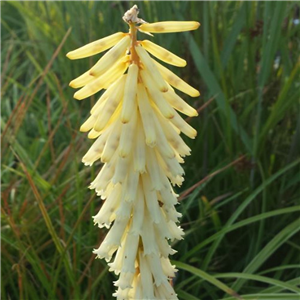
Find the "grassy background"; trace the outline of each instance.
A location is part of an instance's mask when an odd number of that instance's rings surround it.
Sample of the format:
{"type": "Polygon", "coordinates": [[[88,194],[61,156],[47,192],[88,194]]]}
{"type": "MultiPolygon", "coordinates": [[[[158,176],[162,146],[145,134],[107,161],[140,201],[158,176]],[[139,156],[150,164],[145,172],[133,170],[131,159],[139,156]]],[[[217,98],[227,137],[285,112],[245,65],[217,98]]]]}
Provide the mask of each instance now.
{"type": "MultiPolygon", "coordinates": [[[[173,246],[179,251],[173,258],[180,271],[173,282],[180,299],[239,299],[259,299],[280,300],[299,299],[300,292],[299,231],[299,184],[300,112],[299,105],[300,83],[299,57],[300,47],[299,2],[154,2],[138,2],[141,17],[149,22],[161,20],[198,20],[202,25],[196,32],[176,34],[156,35],[152,40],[188,60],[188,67],[174,71],[202,92],[199,99],[184,98],[200,111],[199,117],[189,121],[199,131],[196,140],[186,140],[193,150],[185,165],[186,177],[181,192],[179,210],[183,213],[182,224],[186,233],[185,239],[173,246]]],[[[94,98],[80,102],[71,98],[75,91],[68,87],[69,81],[87,70],[99,56],[71,62],[64,56],[67,52],[87,43],[118,31],[127,31],[127,26],[120,17],[134,2],[1,2],[2,64],[2,122],[2,230],[2,299],[79,299],[112,299],[114,275],[109,273],[103,260],[95,260],[92,251],[103,238],[106,232],[93,226],[92,217],[98,210],[102,202],[87,187],[101,166],[84,167],[80,160],[92,143],[78,129],[87,116],[94,98]]]]}

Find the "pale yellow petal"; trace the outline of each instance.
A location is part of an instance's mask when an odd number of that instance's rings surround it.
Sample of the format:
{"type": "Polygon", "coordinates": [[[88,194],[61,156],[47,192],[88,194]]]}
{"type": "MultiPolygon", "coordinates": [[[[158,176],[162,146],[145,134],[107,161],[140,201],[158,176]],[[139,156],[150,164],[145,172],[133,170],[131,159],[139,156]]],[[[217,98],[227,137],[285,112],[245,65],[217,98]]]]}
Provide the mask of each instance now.
{"type": "Polygon", "coordinates": [[[132,163],[131,165],[130,163],[128,173],[126,180],[126,182],[122,191],[124,196],[124,200],[128,202],[134,202],[136,198],[139,181],[139,173],[136,171],[134,171],[134,167],[132,163]]]}
{"type": "Polygon", "coordinates": [[[81,125],[80,130],[82,132],[87,132],[92,129],[97,120],[98,116],[94,114],[95,115],[90,115],[88,119],[81,125]]]}
{"type": "Polygon", "coordinates": [[[146,139],[146,144],[151,147],[154,147],[156,144],[156,135],[155,130],[153,126],[153,110],[151,106],[148,98],[147,93],[143,84],[139,83],[138,86],[138,90],[137,97],[139,110],[143,126],[146,139]]]}
{"type": "Polygon", "coordinates": [[[123,158],[119,156],[117,160],[114,176],[113,175],[112,182],[113,184],[122,183],[123,183],[126,177],[128,169],[128,166],[131,160],[131,157],[127,157],[123,158]]]}
{"type": "Polygon", "coordinates": [[[150,184],[151,190],[159,190],[162,188],[161,177],[163,175],[161,171],[160,167],[158,164],[157,159],[155,154],[155,150],[149,147],[146,147],[146,155],[147,159],[146,166],[147,173],[149,174],[151,180],[150,184]]]}
{"type": "Polygon", "coordinates": [[[100,135],[87,152],[82,159],[82,162],[86,165],[92,165],[96,160],[100,159],[101,156],[107,140],[107,138],[111,130],[107,129],[102,135],[100,135]]]}
{"type": "Polygon", "coordinates": [[[154,230],[153,223],[149,215],[149,210],[145,209],[143,222],[141,236],[143,248],[143,252],[146,258],[152,254],[157,254],[158,256],[158,248],[156,243],[155,240],[154,230]]]}
{"type": "Polygon", "coordinates": [[[159,166],[160,164],[162,168],[170,172],[175,178],[184,174],[184,170],[183,169],[177,160],[176,157],[170,158],[163,156],[157,150],[156,152],[156,158],[159,163],[159,166]]]}
{"type": "Polygon", "coordinates": [[[142,46],[139,45],[135,47],[137,53],[140,59],[144,65],[150,75],[157,85],[160,91],[162,92],[166,92],[168,89],[168,88],[167,84],[158,70],[150,56],[147,52],[142,46]]]}
{"type": "Polygon", "coordinates": [[[128,69],[128,72],[126,80],[123,99],[123,103],[121,115],[121,120],[123,123],[127,123],[131,120],[132,112],[136,106],[137,81],[138,77],[138,73],[139,67],[135,64],[131,64],[128,69]]]}
{"type": "MultiPolygon", "coordinates": [[[[165,187],[158,192],[158,196],[160,196],[160,201],[168,206],[177,204],[178,201],[175,194],[174,195],[172,187],[166,176],[165,175],[162,179],[164,186],[165,187]]],[[[167,230],[166,228],[163,229],[167,230]]],[[[162,220],[164,220],[163,218],[162,220]]]]}
{"type": "Polygon", "coordinates": [[[70,82],[69,85],[70,87],[74,88],[78,88],[90,83],[97,78],[97,77],[90,75],[90,70],[88,70],[88,71],[84,73],[70,82]]]}
{"type": "MultiPolygon", "coordinates": [[[[124,260],[122,268],[122,273],[126,274],[127,273],[131,272],[133,277],[134,276],[135,270],[135,262],[137,254],[139,240],[139,236],[137,236],[133,234],[128,233],[128,234],[125,245],[124,256],[124,260]]],[[[128,284],[128,287],[126,284],[125,288],[131,287],[131,280],[128,284]]],[[[122,288],[121,284],[120,287],[122,288]]]]}
{"type": "Polygon", "coordinates": [[[192,97],[197,97],[200,95],[199,91],[194,88],[184,81],[179,77],[165,67],[160,64],[154,60],[151,60],[154,62],[161,74],[164,79],[165,80],[171,85],[177,89],[191,96],[192,97]]]}
{"type": "Polygon", "coordinates": [[[91,109],[90,113],[92,114],[96,109],[97,111],[98,106],[101,105],[102,102],[106,100],[111,93],[115,90],[116,86],[116,83],[117,85],[119,81],[118,80],[116,81],[115,82],[110,84],[110,85],[101,96],[91,109]]]}
{"type": "Polygon", "coordinates": [[[154,124],[157,136],[157,144],[156,146],[159,151],[160,152],[165,156],[170,158],[175,157],[175,155],[174,151],[167,141],[166,137],[163,131],[157,118],[156,114],[154,114],[154,124]]]}
{"type": "Polygon", "coordinates": [[[141,70],[140,73],[143,82],[147,88],[147,91],[151,99],[159,109],[162,114],[167,118],[170,119],[174,117],[174,110],[170,105],[164,98],[163,95],[158,89],[147,70],[141,70]]]}
{"type": "Polygon", "coordinates": [[[133,142],[136,135],[137,114],[137,107],[135,106],[132,111],[131,114],[132,114],[130,122],[126,123],[127,124],[122,124],[122,130],[120,140],[119,148],[118,150],[120,157],[126,157],[131,153],[133,146],[133,142]]]}
{"type": "MultiPolygon", "coordinates": [[[[123,198],[122,196],[120,205],[116,212],[117,217],[116,218],[120,220],[121,219],[127,218],[127,220],[130,216],[132,208],[132,203],[127,202],[122,199],[123,198]]],[[[116,171],[118,167],[117,165],[116,169],[116,171]]],[[[112,181],[113,183],[113,180],[112,181]]],[[[123,184],[122,185],[123,187],[123,184]]]]}
{"type": "Polygon", "coordinates": [[[186,61],[171,52],[160,46],[148,40],[145,40],[141,42],[141,43],[143,47],[144,48],[154,56],[163,61],[167,63],[175,66],[182,67],[186,66],[186,61]]]}
{"type": "Polygon", "coordinates": [[[80,129],[81,132],[86,132],[92,129],[94,126],[97,120],[99,115],[105,106],[107,101],[107,99],[101,103],[97,108],[89,117],[81,126],[80,129]]]}
{"type": "Polygon", "coordinates": [[[190,155],[190,153],[191,149],[188,147],[180,136],[175,130],[174,126],[172,126],[172,123],[164,118],[158,113],[156,115],[162,129],[167,139],[170,144],[180,155],[185,156],[190,155]]]}
{"type": "Polygon", "coordinates": [[[108,90],[106,90],[100,97],[92,107],[90,111],[90,114],[96,113],[95,112],[99,107],[99,106],[103,105],[102,103],[108,98],[109,94],[108,90]]]}
{"type": "Polygon", "coordinates": [[[134,157],[133,161],[134,165],[134,170],[140,173],[144,173],[145,171],[146,161],[145,146],[146,148],[145,142],[145,138],[142,126],[142,123],[138,115],[137,126],[137,132],[134,147],[134,157]]]}
{"type": "MultiPolygon", "coordinates": [[[[176,251],[171,248],[171,247],[165,238],[162,238],[157,230],[157,228],[155,228],[155,233],[157,237],[157,241],[162,257],[166,257],[165,258],[169,257],[169,255],[172,255],[176,253],[176,251]]],[[[173,207],[174,210],[174,206],[169,206],[163,205],[163,211],[165,212],[168,222],[168,217],[170,216],[166,214],[165,209],[166,207],[169,211],[169,208],[173,207]]]]}
{"type": "Polygon", "coordinates": [[[82,88],[74,94],[74,98],[78,100],[81,100],[90,96],[96,93],[102,89],[107,87],[107,85],[108,85],[116,80],[121,77],[124,72],[126,71],[127,67],[127,63],[121,62],[122,63],[117,63],[105,73],[89,84],[88,84],[82,88]]]}
{"type": "Polygon", "coordinates": [[[94,139],[101,135],[102,132],[95,131],[93,128],[89,133],[88,136],[89,139],[94,139]]]}
{"type": "Polygon", "coordinates": [[[144,31],[154,33],[162,33],[179,32],[195,30],[199,28],[200,24],[199,22],[193,21],[164,21],[166,22],[147,23],[140,25],[139,28],[144,31]]]}
{"type": "Polygon", "coordinates": [[[171,233],[173,237],[171,240],[172,241],[176,239],[179,240],[183,239],[184,232],[183,231],[181,227],[176,225],[175,222],[171,221],[170,221],[166,224],[168,224],[168,228],[171,233]]]}
{"type": "MultiPolygon", "coordinates": [[[[118,119],[115,123],[110,126],[111,127],[109,136],[107,137],[107,141],[104,148],[103,147],[103,152],[101,156],[101,162],[105,163],[109,162],[115,153],[118,147],[121,133],[121,124],[118,119]]],[[[104,131],[106,132],[108,129],[104,131]]]]}
{"type": "Polygon", "coordinates": [[[97,192],[100,192],[105,190],[109,184],[113,176],[115,171],[117,155],[115,154],[109,163],[108,163],[104,165],[99,173],[94,180],[90,185],[89,189],[96,189],[97,192]]]}
{"type": "MultiPolygon", "coordinates": [[[[108,263],[109,267],[110,267],[109,270],[110,272],[114,272],[117,275],[119,275],[121,271],[122,267],[122,265],[124,254],[124,249],[125,239],[123,235],[121,242],[121,246],[119,247],[114,260],[112,263],[108,263]]],[[[116,185],[116,189],[118,187],[121,187],[121,185],[116,185]]]]}
{"type": "Polygon", "coordinates": [[[100,228],[104,227],[109,228],[111,223],[115,218],[115,212],[119,205],[121,197],[121,190],[120,186],[116,186],[112,191],[109,196],[104,202],[104,203],[101,207],[101,208],[97,214],[97,215],[93,216],[93,220],[95,225],[97,224],[99,228],[100,228]]]}
{"type": "MultiPolygon", "coordinates": [[[[154,223],[158,224],[160,222],[161,218],[161,213],[158,201],[157,200],[156,192],[152,189],[151,180],[148,174],[146,173],[141,176],[143,184],[143,190],[144,192],[146,205],[150,215],[150,217],[154,223]]],[[[152,148],[151,151],[153,151],[152,148]]]]}
{"type": "Polygon", "coordinates": [[[185,114],[186,115],[191,117],[198,116],[198,111],[189,105],[180,97],[173,91],[170,89],[169,88],[168,92],[164,93],[164,97],[170,104],[173,107],[177,110],[185,114]]]}
{"type": "Polygon", "coordinates": [[[144,209],[145,205],[144,200],[144,196],[142,188],[141,179],[140,179],[138,184],[137,193],[136,199],[135,199],[133,211],[132,224],[130,231],[132,234],[139,235],[141,234],[142,227],[144,216],[144,209]]]}
{"type": "Polygon", "coordinates": [[[130,43],[130,38],[128,35],[123,38],[111,49],[91,68],[90,73],[90,74],[94,76],[98,76],[104,73],[117,61],[123,56],[125,55],[125,52],[130,43]]]}
{"type": "Polygon", "coordinates": [[[127,34],[122,32],[118,32],[116,33],[111,35],[93,42],[79,48],[75,50],[68,52],[66,56],[70,59],[76,59],[88,57],[97,54],[106,50],[110,48],[119,42],[119,41],[127,34]]]}
{"type": "MultiPolygon", "coordinates": [[[[154,278],[155,286],[158,287],[162,285],[164,283],[169,284],[167,276],[164,273],[160,262],[160,258],[158,254],[155,254],[151,255],[145,256],[147,260],[154,278]]],[[[163,293],[158,299],[167,299],[163,293]]],[[[175,298],[173,297],[172,297],[173,299],[175,298]]]]}
{"type": "Polygon", "coordinates": [[[97,120],[94,125],[93,127],[96,131],[100,131],[106,127],[109,121],[116,112],[120,110],[122,97],[124,88],[125,75],[124,77],[123,75],[122,79],[119,84],[116,88],[107,99],[104,104],[103,109],[101,113],[99,113],[97,120]]]}
{"type": "Polygon", "coordinates": [[[142,251],[140,251],[139,254],[139,262],[141,277],[141,281],[143,292],[145,299],[155,299],[154,294],[154,288],[152,280],[152,274],[149,267],[144,255],[142,255],[142,251]]]}
{"type": "Polygon", "coordinates": [[[197,133],[197,131],[191,126],[176,112],[174,117],[171,121],[177,128],[187,136],[193,139],[196,137],[197,133]]]}
{"type": "Polygon", "coordinates": [[[176,175],[174,174],[174,170],[172,171],[167,165],[165,161],[166,160],[162,158],[159,152],[156,153],[158,153],[157,160],[158,158],[158,162],[162,169],[164,174],[164,176],[168,177],[172,185],[176,185],[181,186],[181,185],[183,181],[183,177],[180,175],[176,175]]]}

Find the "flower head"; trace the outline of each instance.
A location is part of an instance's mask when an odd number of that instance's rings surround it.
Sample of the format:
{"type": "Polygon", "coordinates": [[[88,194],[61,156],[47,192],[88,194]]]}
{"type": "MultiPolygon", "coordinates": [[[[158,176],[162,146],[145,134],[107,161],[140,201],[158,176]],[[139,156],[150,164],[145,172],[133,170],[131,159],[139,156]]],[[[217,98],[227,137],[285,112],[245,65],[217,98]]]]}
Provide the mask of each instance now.
{"type": "Polygon", "coordinates": [[[73,96],[80,101],[104,89],[104,92],[91,110],[89,117],[79,129],[84,132],[89,131],[88,137],[96,140],[81,161],[90,166],[99,159],[104,165],[90,186],[105,201],[100,210],[94,217],[94,223],[101,227],[111,228],[98,249],[93,252],[99,257],[109,262],[110,270],[120,277],[115,283],[117,289],[114,295],[118,299],[178,299],[169,281],[175,275],[176,269],[170,264],[169,256],[175,253],[168,242],[177,239],[182,239],[183,233],[182,229],[176,225],[181,214],[176,211],[177,197],[171,185],[182,185],[184,171],[181,165],[185,156],[190,154],[190,150],[180,136],[181,132],[191,138],[195,138],[196,132],[180,115],[177,111],[189,116],[197,116],[197,111],[176,94],[174,88],[194,97],[200,96],[198,91],[153,58],[154,56],[163,62],[183,68],[187,61],[148,40],[137,41],[137,31],[149,34],[187,31],[196,29],[201,25],[197,22],[169,22],[147,23],[138,17],[138,9],[136,5],[124,14],[123,20],[130,26],[129,33],[118,32],[68,53],[67,57],[71,59],[84,58],[108,50],[91,69],[69,83],[72,88],[80,88],[73,96]]]}

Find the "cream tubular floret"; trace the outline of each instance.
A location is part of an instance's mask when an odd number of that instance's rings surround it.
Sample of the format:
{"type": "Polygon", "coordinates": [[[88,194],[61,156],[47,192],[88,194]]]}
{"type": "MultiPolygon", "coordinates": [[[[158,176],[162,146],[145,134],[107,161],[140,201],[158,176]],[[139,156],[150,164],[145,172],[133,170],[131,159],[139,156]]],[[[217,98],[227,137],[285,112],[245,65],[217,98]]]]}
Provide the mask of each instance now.
{"type": "Polygon", "coordinates": [[[140,29],[147,32],[154,33],[164,33],[181,32],[195,30],[199,28],[200,24],[199,22],[191,21],[164,21],[166,22],[147,23],[140,25],[139,28],[140,29]]]}
{"type": "Polygon", "coordinates": [[[141,45],[150,53],[154,56],[163,61],[167,63],[175,66],[182,67],[186,66],[186,61],[171,52],[160,46],[159,46],[152,42],[148,40],[141,41],[141,45]]]}
{"type": "Polygon", "coordinates": [[[118,43],[118,42],[127,34],[122,32],[118,32],[116,33],[96,41],[88,44],[73,51],[68,52],[66,56],[70,59],[78,59],[88,57],[102,52],[112,47],[118,43]]]}

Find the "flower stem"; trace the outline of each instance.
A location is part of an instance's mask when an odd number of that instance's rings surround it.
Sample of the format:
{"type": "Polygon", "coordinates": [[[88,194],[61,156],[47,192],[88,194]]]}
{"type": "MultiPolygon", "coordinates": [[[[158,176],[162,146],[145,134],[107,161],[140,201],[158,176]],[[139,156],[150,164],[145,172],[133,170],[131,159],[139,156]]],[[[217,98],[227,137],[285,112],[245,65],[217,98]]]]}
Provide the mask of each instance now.
{"type": "Polygon", "coordinates": [[[130,49],[131,57],[131,63],[134,63],[138,65],[139,67],[139,58],[135,50],[135,46],[137,41],[137,30],[135,26],[135,23],[131,22],[133,23],[130,23],[130,27],[131,45],[130,49]]]}

